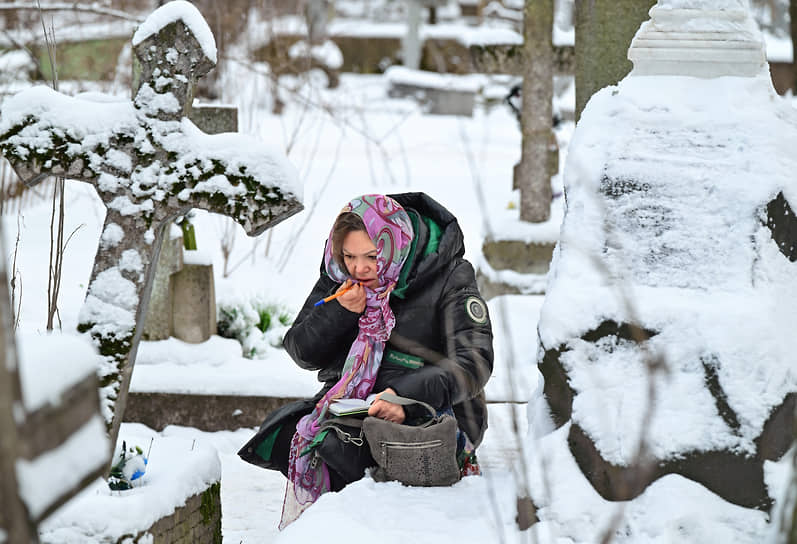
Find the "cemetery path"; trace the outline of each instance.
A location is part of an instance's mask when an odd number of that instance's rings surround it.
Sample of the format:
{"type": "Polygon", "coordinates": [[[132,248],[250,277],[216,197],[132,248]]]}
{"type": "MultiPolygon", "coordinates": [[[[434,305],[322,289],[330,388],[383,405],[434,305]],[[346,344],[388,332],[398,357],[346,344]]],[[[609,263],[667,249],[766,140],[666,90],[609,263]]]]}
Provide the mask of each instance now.
{"type": "MultiPolygon", "coordinates": [[[[255,429],[241,429],[235,432],[203,433],[204,440],[212,442],[218,450],[222,465],[222,531],[224,544],[255,544],[272,542],[279,537],[277,526],[280,518],[286,480],[278,472],[261,469],[242,461],[235,453],[243,441],[249,438],[255,429]]],[[[493,403],[488,406],[490,425],[478,452],[485,478],[490,479],[501,473],[510,472],[517,457],[516,441],[512,431],[512,413],[513,409],[520,429],[527,429],[526,404],[493,403]]],[[[345,489],[339,499],[345,502],[345,489]]],[[[184,431],[196,433],[192,428],[184,431]]]]}

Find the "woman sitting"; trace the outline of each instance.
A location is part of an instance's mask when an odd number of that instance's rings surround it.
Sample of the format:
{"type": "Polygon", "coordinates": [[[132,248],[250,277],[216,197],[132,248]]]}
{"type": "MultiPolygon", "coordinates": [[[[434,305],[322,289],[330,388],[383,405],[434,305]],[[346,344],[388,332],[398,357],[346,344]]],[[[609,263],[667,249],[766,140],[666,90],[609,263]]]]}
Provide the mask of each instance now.
{"type": "MultiPolygon", "coordinates": [[[[391,195],[364,195],[349,202],[336,219],[327,242],[320,276],[284,340],[284,347],[301,368],[319,371],[319,380],[325,384],[314,398],[291,403],[270,414],[256,435],[239,452],[242,458],[259,466],[281,471],[288,479],[281,528],[295,519],[325,491],[336,491],[363,476],[365,469],[375,464],[368,449],[320,428],[329,417],[329,403],[338,398],[365,399],[369,394],[388,392],[428,403],[440,413],[452,413],[457,419],[457,459],[462,475],[478,473],[475,451],[488,424],[483,389],[493,369],[492,333],[487,308],[479,293],[471,264],[464,259],[463,235],[453,214],[422,192],[391,195]],[[335,299],[319,306],[318,301],[338,293],[335,299]]],[[[398,423],[410,422],[423,414],[423,408],[407,407],[376,398],[367,414],[398,423]]]]}

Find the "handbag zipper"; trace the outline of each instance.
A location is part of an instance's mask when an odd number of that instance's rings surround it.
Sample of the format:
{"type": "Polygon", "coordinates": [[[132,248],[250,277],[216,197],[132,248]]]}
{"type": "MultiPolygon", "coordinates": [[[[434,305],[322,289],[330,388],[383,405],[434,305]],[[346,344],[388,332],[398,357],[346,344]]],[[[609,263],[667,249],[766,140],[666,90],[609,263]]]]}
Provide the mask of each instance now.
{"type": "Polygon", "coordinates": [[[379,443],[382,448],[390,447],[388,448],[407,449],[417,449],[433,447],[440,446],[443,444],[443,441],[438,439],[439,440],[434,440],[423,442],[410,443],[406,442],[391,442],[383,441],[379,443]]]}

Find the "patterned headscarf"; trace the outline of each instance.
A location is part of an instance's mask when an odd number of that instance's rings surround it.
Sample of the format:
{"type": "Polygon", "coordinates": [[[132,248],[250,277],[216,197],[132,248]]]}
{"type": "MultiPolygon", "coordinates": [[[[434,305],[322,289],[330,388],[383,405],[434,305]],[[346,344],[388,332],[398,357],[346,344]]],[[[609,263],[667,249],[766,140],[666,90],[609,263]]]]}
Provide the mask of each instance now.
{"type": "MultiPolygon", "coordinates": [[[[348,353],[340,379],[318,402],[312,412],[299,421],[290,449],[288,480],[280,525],[280,530],[293,521],[322,494],[330,489],[329,471],[325,463],[310,453],[321,441],[320,428],[327,417],[330,402],[340,398],[365,399],[372,391],[380,365],[385,345],[395,324],[395,317],[389,305],[389,296],[397,281],[403,265],[407,258],[414,234],[411,221],[406,211],[392,198],[382,195],[366,195],[353,199],[340,212],[352,212],[361,217],[369,236],[377,249],[377,270],[378,286],[374,289],[366,288],[366,309],[359,319],[359,332],[348,353]]],[[[325,249],[325,267],[328,274],[335,281],[341,283],[350,278],[332,256],[332,231],[325,249]]]]}

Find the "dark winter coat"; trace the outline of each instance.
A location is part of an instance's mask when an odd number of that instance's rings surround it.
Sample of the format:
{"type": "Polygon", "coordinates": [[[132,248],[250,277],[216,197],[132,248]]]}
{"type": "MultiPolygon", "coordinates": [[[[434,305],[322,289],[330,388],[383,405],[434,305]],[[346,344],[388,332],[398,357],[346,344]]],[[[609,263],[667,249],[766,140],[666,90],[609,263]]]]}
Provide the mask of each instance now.
{"type": "MultiPolygon", "coordinates": [[[[439,410],[452,405],[459,426],[476,446],[480,443],[487,425],[487,415],[483,389],[492,371],[493,356],[491,327],[486,305],[479,294],[472,265],[463,258],[464,250],[463,236],[456,219],[449,211],[424,193],[391,194],[409,213],[415,229],[415,236],[408,261],[404,266],[397,286],[391,294],[390,305],[396,318],[396,325],[387,344],[373,392],[379,392],[391,386],[399,395],[425,401],[439,410]]],[[[301,368],[319,371],[319,380],[325,385],[312,401],[279,410],[265,421],[260,434],[298,411],[309,412],[317,399],[339,380],[346,357],[358,331],[359,314],[349,311],[336,302],[314,307],[315,302],[335,292],[340,285],[327,276],[322,268],[321,275],[284,339],[284,347],[301,368]]]]}

